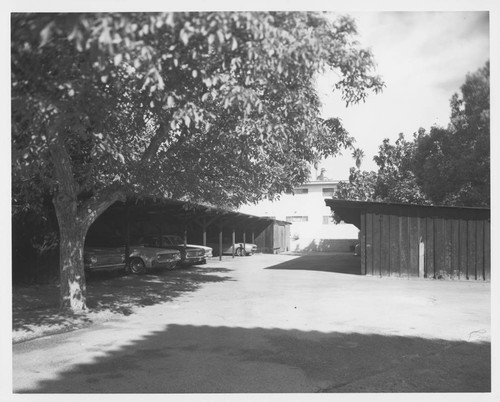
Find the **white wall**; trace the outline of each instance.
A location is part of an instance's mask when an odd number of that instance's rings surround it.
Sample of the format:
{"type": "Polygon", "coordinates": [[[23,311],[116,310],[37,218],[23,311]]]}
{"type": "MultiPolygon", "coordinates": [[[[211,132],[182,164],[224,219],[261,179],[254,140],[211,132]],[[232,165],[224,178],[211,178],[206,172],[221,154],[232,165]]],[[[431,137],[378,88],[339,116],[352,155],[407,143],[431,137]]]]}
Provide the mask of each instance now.
{"type": "Polygon", "coordinates": [[[240,208],[240,212],[260,216],[271,216],[278,220],[291,221],[286,217],[297,216],[307,216],[308,222],[293,222],[290,229],[291,237],[291,250],[303,249],[315,241],[318,244],[321,239],[358,239],[358,230],[354,225],[348,224],[341,224],[335,225],[329,217],[329,224],[323,224],[323,217],[332,215],[330,208],[325,205],[325,199],[330,197],[323,195],[323,188],[331,188],[335,186],[336,182],[312,182],[297,189],[308,188],[308,194],[283,194],[278,201],[273,202],[265,200],[255,205],[246,205],[240,208]]]}

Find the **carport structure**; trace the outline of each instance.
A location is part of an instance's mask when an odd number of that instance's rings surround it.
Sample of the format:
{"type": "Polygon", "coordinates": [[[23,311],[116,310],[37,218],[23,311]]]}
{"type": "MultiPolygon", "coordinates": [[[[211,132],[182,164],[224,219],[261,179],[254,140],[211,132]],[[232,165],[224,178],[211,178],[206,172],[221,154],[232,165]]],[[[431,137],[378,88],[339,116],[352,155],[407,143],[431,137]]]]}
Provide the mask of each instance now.
{"type": "Polygon", "coordinates": [[[490,280],[491,271],[490,208],[450,207],[356,201],[325,199],[326,205],[345,222],[354,224],[360,231],[361,272],[366,275],[461,279],[490,280]]]}
{"type": "Polygon", "coordinates": [[[114,235],[123,238],[125,243],[129,244],[131,236],[142,236],[148,234],[177,234],[184,238],[184,243],[193,243],[203,245],[218,245],[214,249],[221,257],[223,241],[230,242],[255,243],[258,247],[258,251],[266,253],[288,251],[290,239],[290,223],[273,219],[245,214],[230,210],[176,200],[164,199],[129,199],[125,202],[118,202],[112,205],[94,224],[90,229],[87,237],[103,236],[112,227],[114,231],[114,235]]]}

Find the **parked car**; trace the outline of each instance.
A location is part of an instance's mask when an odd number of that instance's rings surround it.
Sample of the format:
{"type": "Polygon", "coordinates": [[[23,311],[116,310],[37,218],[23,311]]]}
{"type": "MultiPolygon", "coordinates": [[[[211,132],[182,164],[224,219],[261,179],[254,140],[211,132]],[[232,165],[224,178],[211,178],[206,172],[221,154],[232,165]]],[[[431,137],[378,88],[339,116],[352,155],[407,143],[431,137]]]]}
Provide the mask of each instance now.
{"type": "Polygon", "coordinates": [[[150,269],[174,269],[182,259],[179,250],[170,249],[146,247],[142,245],[135,245],[130,247],[129,252],[129,262],[127,267],[125,260],[125,246],[115,247],[87,247],[84,251],[84,260],[85,270],[89,272],[94,272],[98,271],[124,269],[128,272],[135,274],[140,274],[145,272],[150,269]]]}
{"type": "Polygon", "coordinates": [[[84,250],[84,266],[86,271],[118,270],[125,269],[125,247],[86,247],[84,250]]]}
{"type": "Polygon", "coordinates": [[[184,241],[180,236],[168,234],[170,235],[154,236],[147,236],[144,238],[145,244],[151,247],[158,247],[178,250],[181,254],[181,264],[189,265],[206,263],[206,258],[211,257],[212,255],[212,248],[197,245],[189,244],[184,245],[184,241]]]}
{"type": "MultiPolygon", "coordinates": [[[[257,244],[239,242],[234,244],[235,251],[234,254],[237,256],[246,256],[253,255],[257,250],[257,244]]],[[[222,255],[232,255],[233,253],[233,245],[231,244],[223,243],[222,250],[222,255]]],[[[218,255],[219,252],[219,246],[212,243],[211,245],[218,255]]]]}
{"type": "Polygon", "coordinates": [[[182,262],[182,253],[175,249],[170,249],[150,247],[146,245],[130,246],[129,263],[127,268],[129,272],[136,274],[142,273],[149,269],[159,268],[162,269],[174,269],[178,264],[182,262]]]}

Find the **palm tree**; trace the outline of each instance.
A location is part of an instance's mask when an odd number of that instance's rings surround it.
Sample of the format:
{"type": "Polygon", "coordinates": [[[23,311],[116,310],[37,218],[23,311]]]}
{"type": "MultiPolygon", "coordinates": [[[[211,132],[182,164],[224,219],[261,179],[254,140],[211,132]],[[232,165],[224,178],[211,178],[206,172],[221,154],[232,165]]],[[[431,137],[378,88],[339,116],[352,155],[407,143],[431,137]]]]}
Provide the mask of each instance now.
{"type": "Polygon", "coordinates": [[[355,160],[355,162],[357,169],[359,169],[362,163],[362,161],[365,155],[363,150],[359,148],[357,148],[353,151],[352,156],[355,160]]]}

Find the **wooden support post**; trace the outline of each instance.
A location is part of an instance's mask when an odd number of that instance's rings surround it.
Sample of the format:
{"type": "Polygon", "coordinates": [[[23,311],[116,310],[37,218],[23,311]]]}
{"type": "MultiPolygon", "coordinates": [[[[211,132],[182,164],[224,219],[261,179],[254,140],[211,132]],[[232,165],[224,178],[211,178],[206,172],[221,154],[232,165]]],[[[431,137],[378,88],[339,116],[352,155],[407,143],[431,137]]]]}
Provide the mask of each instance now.
{"type": "Polygon", "coordinates": [[[125,264],[127,268],[129,263],[130,247],[130,215],[129,204],[127,200],[126,203],[126,210],[125,231],[125,264]]]}
{"type": "Polygon", "coordinates": [[[246,231],[244,231],[243,234],[243,256],[246,256],[246,231]]]}
{"type": "Polygon", "coordinates": [[[207,228],[206,219],[204,216],[203,220],[203,224],[202,228],[203,232],[203,246],[206,246],[206,242],[207,228]]]}
{"type": "Polygon", "coordinates": [[[236,257],[235,256],[235,229],[233,225],[232,234],[232,258],[236,257]]]}
{"type": "Polygon", "coordinates": [[[219,233],[219,259],[221,262],[222,258],[222,234],[222,226],[220,226],[219,233]]]}
{"type": "Polygon", "coordinates": [[[267,232],[269,225],[263,230],[262,235],[263,233],[262,240],[262,245],[263,243],[262,249],[262,253],[264,253],[266,252],[268,248],[267,241],[267,232]]]}
{"type": "Polygon", "coordinates": [[[186,249],[187,243],[187,228],[186,217],[186,213],[184,210],[184,217],[183,221],[184,227],[184,246],[186,249]]]}

